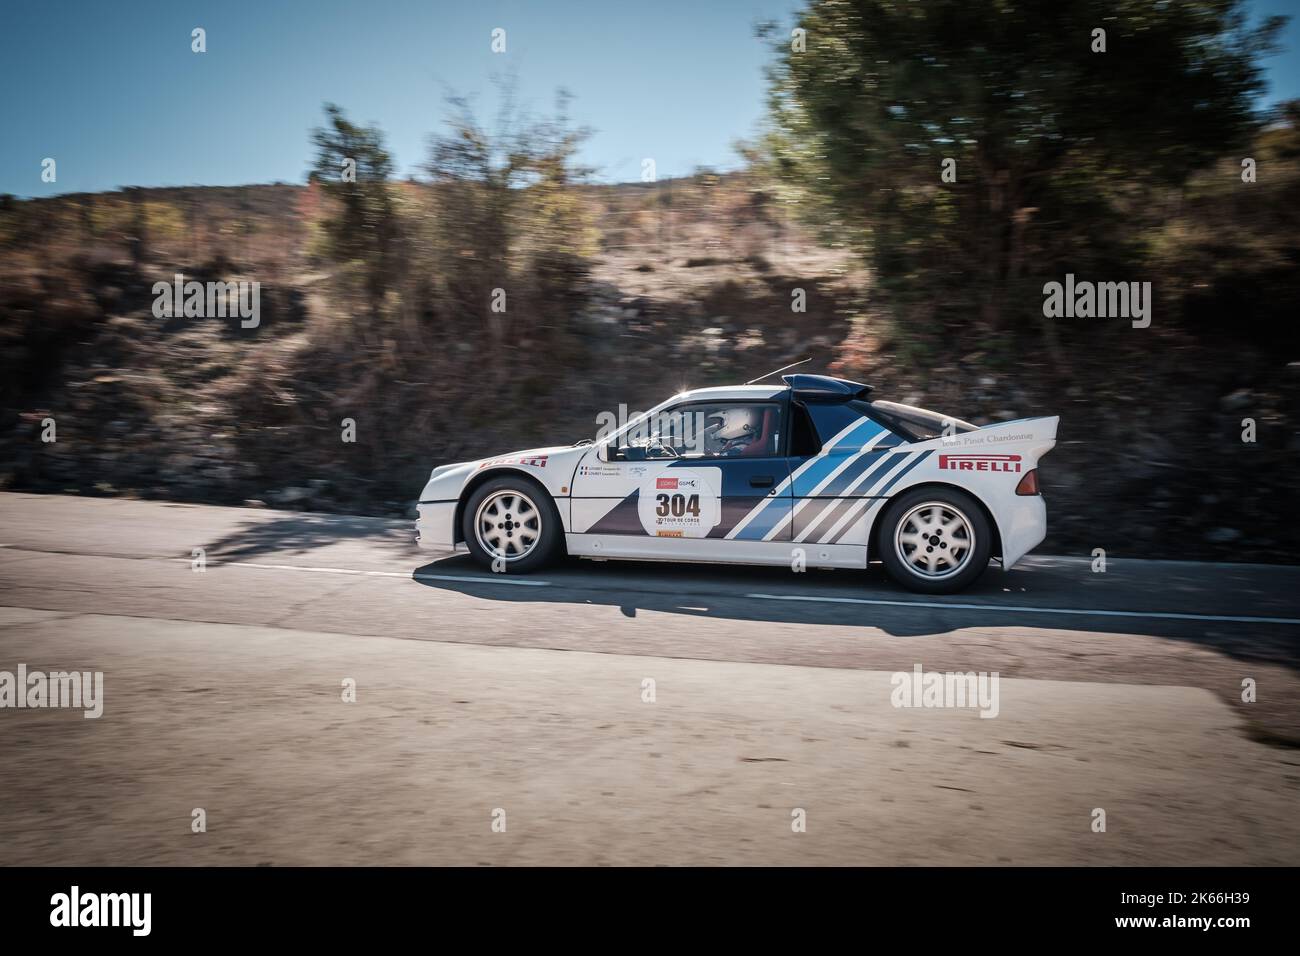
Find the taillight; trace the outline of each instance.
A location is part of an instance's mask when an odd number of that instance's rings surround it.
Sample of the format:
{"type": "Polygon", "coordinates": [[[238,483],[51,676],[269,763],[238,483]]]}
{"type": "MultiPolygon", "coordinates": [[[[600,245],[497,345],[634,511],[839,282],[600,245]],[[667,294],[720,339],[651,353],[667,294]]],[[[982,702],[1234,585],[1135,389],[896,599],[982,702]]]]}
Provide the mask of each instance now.
{"type": "Polygon", "coordinates": [[[1037,473],[1037,469],[1030,469],[1021,479],[1015,489],[1015,494],[1022,496],[1032,496],[1040,494],[1037,473]]]}

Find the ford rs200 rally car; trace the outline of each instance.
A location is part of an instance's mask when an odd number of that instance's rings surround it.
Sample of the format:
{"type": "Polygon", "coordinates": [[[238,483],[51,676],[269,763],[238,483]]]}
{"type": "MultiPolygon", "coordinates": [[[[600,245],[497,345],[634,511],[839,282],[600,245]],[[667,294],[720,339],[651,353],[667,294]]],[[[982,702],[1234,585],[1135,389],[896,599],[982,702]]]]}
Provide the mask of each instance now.
{"type": "Polygon", "coordinates": [[[597,440],[435,468],[419,498],[417,536],[422,548],[467,550],[483,565],[498,571],[529,573],[562,553],[584,557],[863,569],[876,558],[896,581],[915,591],[947,594],[969,585],[996,556],[1007,569],[1045,538],[1046,512],[1035,471],[1040,458],[1055,446],[1058,417],[1033,418],[980,427],[923,409],[871,398],[872,387],[821,375],[789,374],[783,383],[686,390],[597,440]]]}

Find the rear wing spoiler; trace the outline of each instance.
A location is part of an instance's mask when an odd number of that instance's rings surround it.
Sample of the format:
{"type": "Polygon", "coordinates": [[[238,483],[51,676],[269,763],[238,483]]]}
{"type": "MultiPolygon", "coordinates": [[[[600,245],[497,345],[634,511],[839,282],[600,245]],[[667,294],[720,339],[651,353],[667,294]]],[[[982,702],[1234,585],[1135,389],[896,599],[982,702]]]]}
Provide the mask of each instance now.
{"type": "Polygon", "coordinates": [[[995,452],[1003,448],[1010,448],[1034,461],[1055,447],[1059,416],[1050,416],[1001,422],[948,436],[944,436],[910,446],[914,448],[932,449],[941,452],[946,451],[995,452]]]}

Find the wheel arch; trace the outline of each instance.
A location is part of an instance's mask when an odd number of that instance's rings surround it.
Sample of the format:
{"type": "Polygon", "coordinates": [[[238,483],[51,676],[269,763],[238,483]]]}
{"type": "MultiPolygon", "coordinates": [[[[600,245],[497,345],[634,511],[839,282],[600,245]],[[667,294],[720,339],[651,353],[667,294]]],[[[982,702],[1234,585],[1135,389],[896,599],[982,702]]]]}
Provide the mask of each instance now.
{"type": "MultiPolygon", "coordinates": [[[[886,503],[881,509],[881,515],[897,498],[920,489],[950,490],[959,491],[973,499],[980,508],[992,531],[992,549],[989,556],[1001,559],[1003,552],[1000,528],[989,506],[978,494],[967,488],[947,482],[935,481],[924,481],[901,489],[889,496],[886,503]]],[[[870,544],[868,558],[879,554],[882,546],[880,538],[884,525],[880,520],[876,520],[870,532],[869,540],[870,544]]]]}
{"type": "Polygon", "coordinates": [[[482,469],[470,477],[463,486],[457,501],[453,521],[453,543],[458,544],[465,541],[463,530],[463,519],[465,506],[474,491],[490,480],[506,476],[518,478],[533,487],[550,501],[560,519],[561,533],[559,540],[561,547],[567,555],[565,534],[566,522],[554,497],[541,481],[523,469],[506,465],[482,469]]]}

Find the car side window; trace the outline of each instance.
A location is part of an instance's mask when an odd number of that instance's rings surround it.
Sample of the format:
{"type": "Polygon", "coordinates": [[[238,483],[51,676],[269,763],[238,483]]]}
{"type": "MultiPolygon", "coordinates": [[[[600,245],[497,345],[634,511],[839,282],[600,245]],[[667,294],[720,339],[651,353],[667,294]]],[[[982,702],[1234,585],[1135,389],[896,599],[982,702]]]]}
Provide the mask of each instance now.
{"type": "Polygon", "coordinates": [[[792,402],[791,407],[790,440],[790,457],[811,457],[817,454],[821,448],[821,443],[808,411],[801,403],[792,402]]]}
{"type": "Polygon", "coordinates": [[[778,454],[783,428],[781,405],[775,402],[718,402],[714,403],[692,403],[673,407],[653,416],[637,434],[630,432],[617,451],[617,459],[629,461],[668,458],[687,458],[691,459],[774,456],[778,454]]]}

